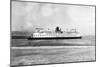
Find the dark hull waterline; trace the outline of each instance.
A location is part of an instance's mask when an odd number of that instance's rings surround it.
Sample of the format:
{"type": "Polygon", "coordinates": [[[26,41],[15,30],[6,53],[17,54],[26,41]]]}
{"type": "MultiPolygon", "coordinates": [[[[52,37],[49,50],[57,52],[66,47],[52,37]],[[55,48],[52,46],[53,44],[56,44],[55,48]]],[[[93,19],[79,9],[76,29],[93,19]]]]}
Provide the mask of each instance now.
{"type": "Polygon", "coordinates": [[[28,40],[46,40],[59,39],[81,39],[83,37],[79,36],[81,37],[42,37],[44,38],[38,37],[39,38],[35,37],[29,37],[28,40]]]}

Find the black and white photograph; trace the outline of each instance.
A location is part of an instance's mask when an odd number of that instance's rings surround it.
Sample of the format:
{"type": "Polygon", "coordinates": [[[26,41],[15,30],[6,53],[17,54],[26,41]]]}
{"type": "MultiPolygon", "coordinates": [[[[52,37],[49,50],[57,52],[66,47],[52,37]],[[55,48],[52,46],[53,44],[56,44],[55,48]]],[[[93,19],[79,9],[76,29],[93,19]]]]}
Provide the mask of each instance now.
{"type": "Polygon", "coordinates": [[[11,0],[11,6],[10,4],[11,12],[11,20],[10,24],[11,28],[10,32],[11,34],[10,55],[10,63],[11,67],[20,66],[31,66],[38,65],[57,64],[73,63],[88,62],[95,62],[96,60],[96,31],[95,27],[96,21],[96,6],[94,5],[90,5],[63,3],[44,2],[32,1],[11,0]]]}

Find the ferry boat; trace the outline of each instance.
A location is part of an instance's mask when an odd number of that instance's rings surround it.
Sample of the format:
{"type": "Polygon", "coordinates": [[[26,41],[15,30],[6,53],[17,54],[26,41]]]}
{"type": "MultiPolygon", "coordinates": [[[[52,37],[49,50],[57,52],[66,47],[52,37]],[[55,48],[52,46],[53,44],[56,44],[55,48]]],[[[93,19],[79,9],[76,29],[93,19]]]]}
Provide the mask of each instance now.
{"type": "Polygon", "coordinates": [[[46,30],[48,31],[44,30],[42,29],[44,28],[36,28],[37,31],[33,33],[32,34],[30,37],[28,37],[29,40],[33,40],[34,38],[34,40],[39,39],[81,39],[82,37],[79,32],[76,31],[76,29],[71,29],[71,31],[62,31],[61,28],[60,28],[57,26],[54,31],[46,30]]]}

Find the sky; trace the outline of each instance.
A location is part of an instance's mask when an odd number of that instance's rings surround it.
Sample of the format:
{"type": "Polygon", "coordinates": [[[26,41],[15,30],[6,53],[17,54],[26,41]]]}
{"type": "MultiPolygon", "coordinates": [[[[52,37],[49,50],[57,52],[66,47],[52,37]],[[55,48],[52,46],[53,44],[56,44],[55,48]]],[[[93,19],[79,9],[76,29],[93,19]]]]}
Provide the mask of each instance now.
{"type": "Polygon", "coordinates": [[[91,6],[86,6],[72,5],[56,4],[44,3],[28,2],[12,1],[12,21],[11,19],[12,25],[11,24],[12,28],[12,31],[33,31],[36,27],[47,28],[51,29],[55,29],[56,26],[58,26],[63,29],[63,30],[76,28],[81,34],[86,35],[95,35],[95,7],[91,6]]]}

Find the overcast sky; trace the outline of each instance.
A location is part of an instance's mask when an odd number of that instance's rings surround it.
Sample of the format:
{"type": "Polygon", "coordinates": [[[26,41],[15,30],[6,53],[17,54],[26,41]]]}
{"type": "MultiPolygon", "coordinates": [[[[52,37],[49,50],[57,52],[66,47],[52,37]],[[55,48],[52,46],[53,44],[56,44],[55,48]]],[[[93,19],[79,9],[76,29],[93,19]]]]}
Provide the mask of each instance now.
{"type": "Polygon", "coordinates": [[[35,28],[37,27],[48,28],[53,29],[57,26],[59,26],[64,29],[68,28],[69,29],[75,28],[79,30],[77,31],[79,31],[84,35],[94,35],[95,31],[95,7],[91,6],[81,6],[71,5],[55,4],[42,3],[28,2],[19,2],[13,1],[12,4],[12,31],[31,31],[35,28]]]}

